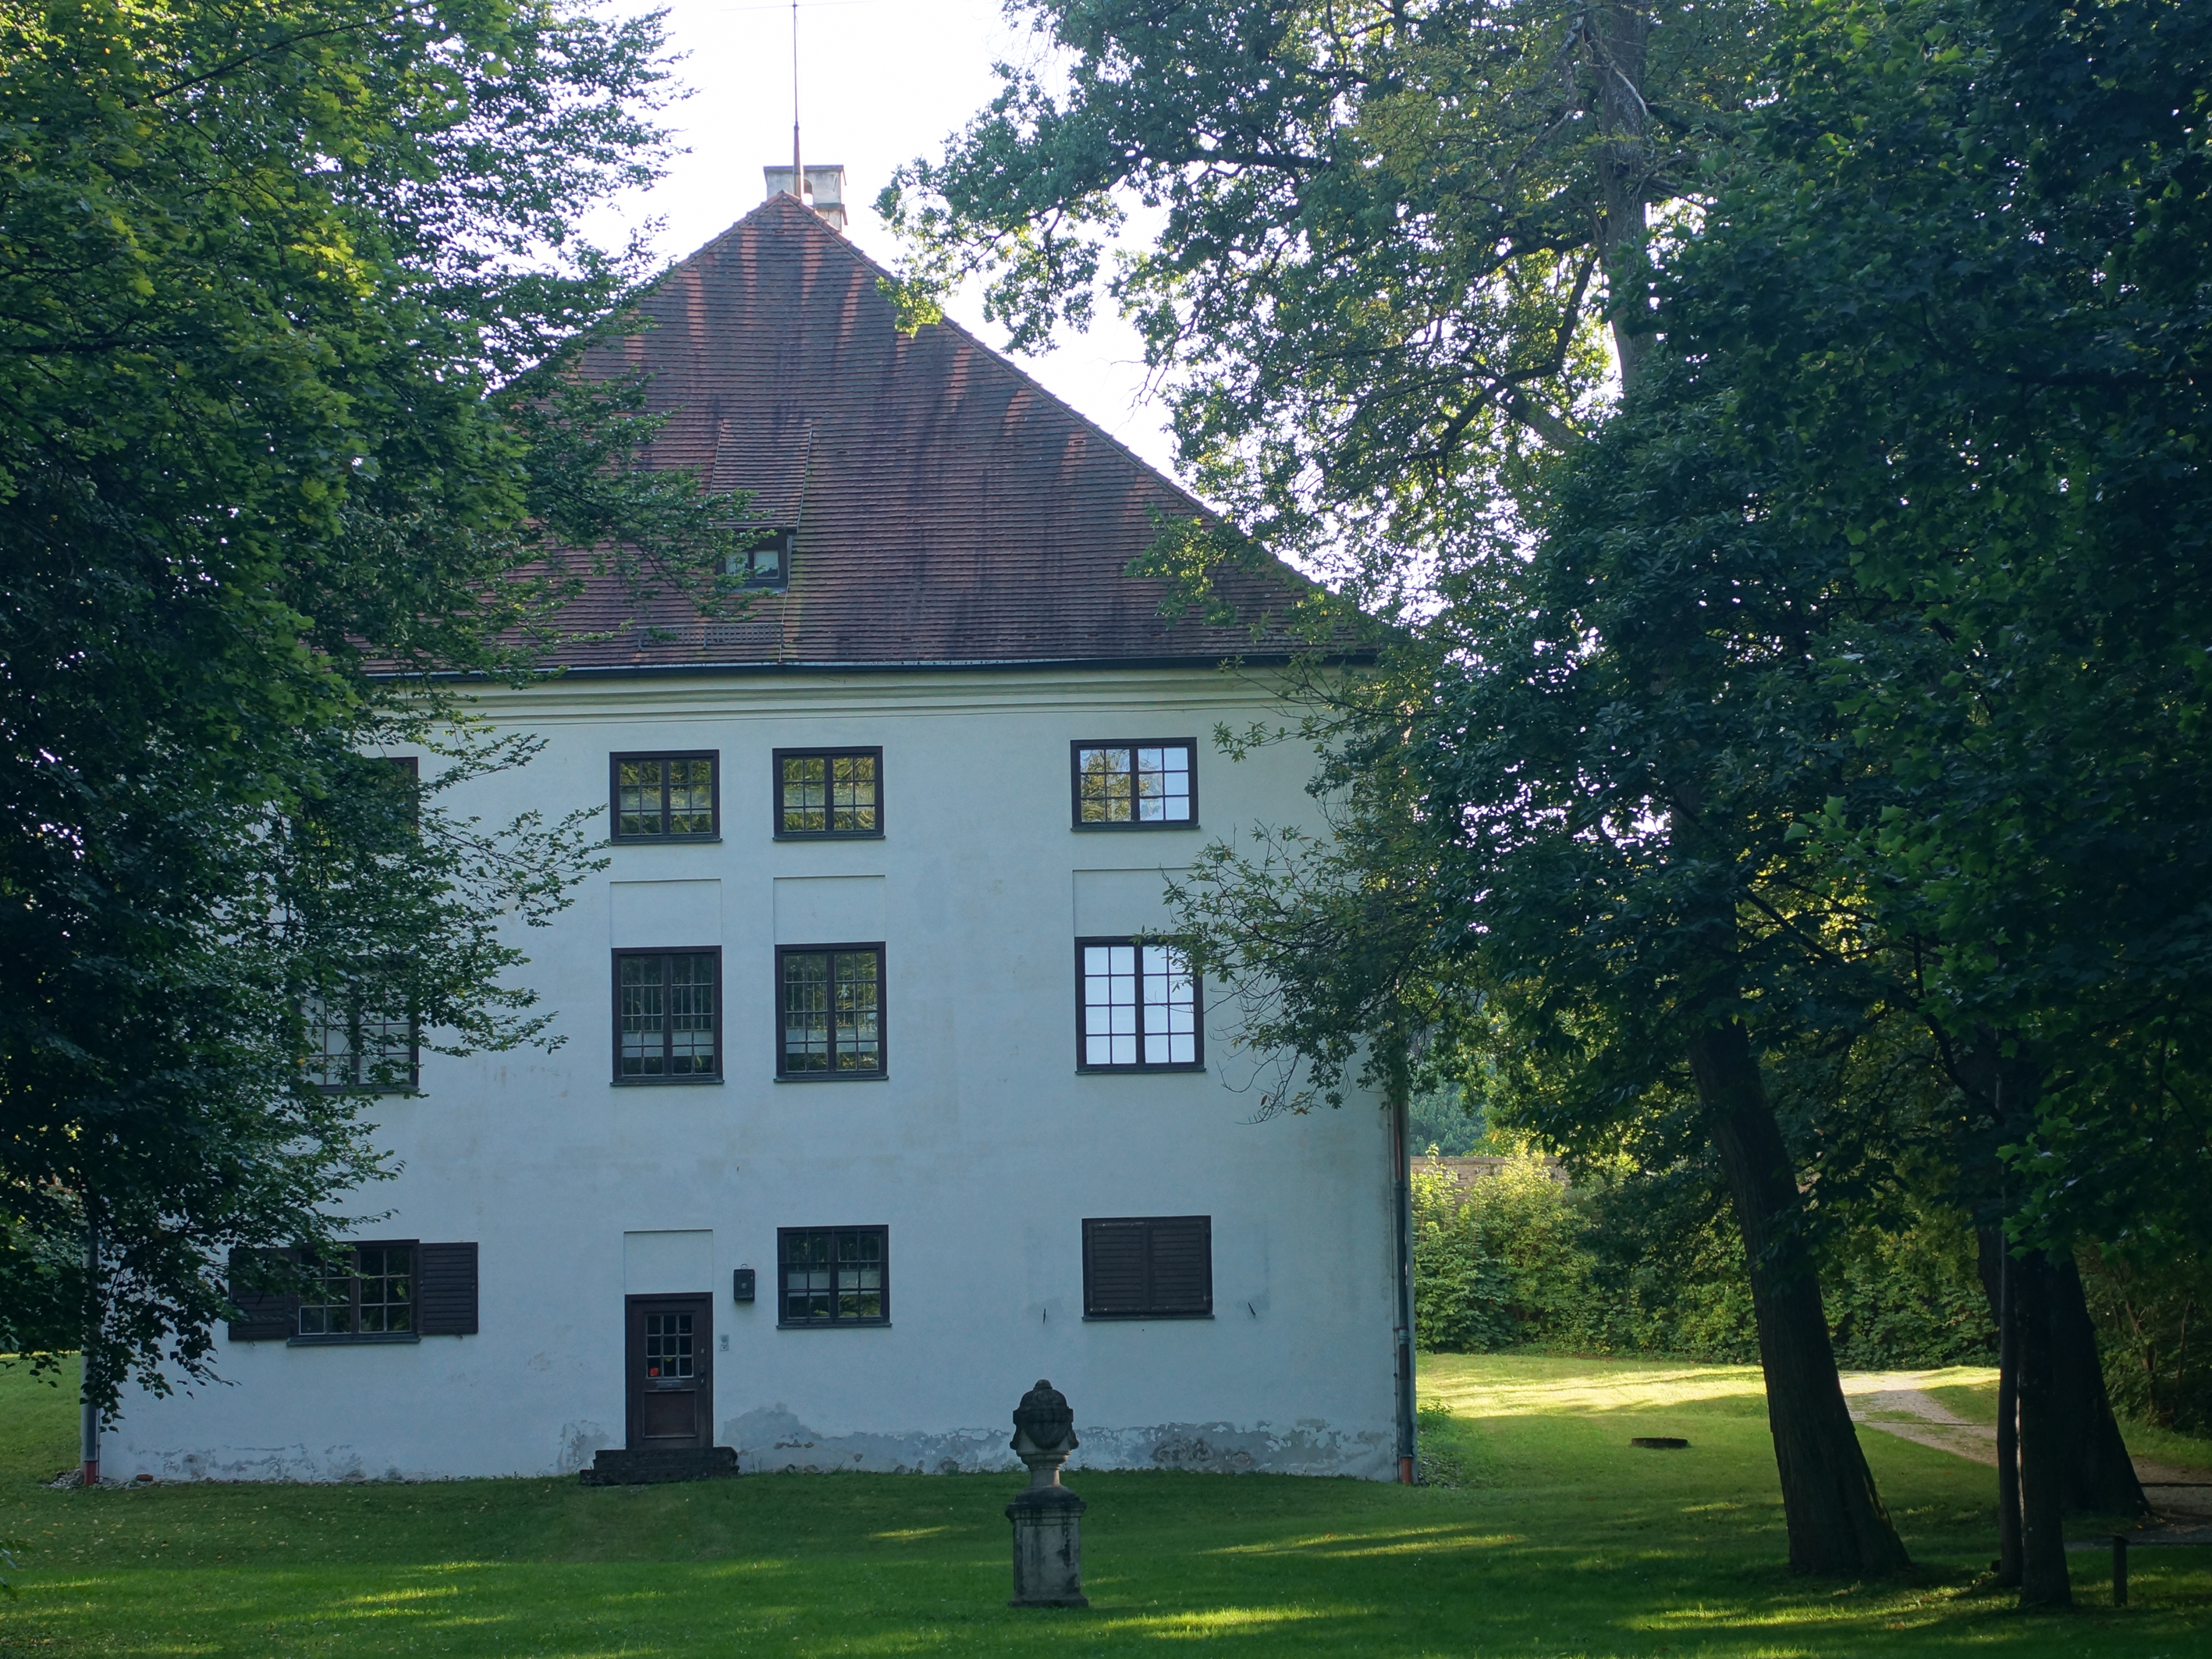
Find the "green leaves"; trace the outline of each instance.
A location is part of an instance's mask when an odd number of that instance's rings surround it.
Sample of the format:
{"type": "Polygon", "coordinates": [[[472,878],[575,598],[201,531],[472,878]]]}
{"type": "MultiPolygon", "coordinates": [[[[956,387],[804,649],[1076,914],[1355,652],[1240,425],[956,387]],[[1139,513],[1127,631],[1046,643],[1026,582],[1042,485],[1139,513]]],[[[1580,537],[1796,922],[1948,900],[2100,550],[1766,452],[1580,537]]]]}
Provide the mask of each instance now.
{"type": "MultiPolygon", "coordinates": [[[[0,1014],[0,1181],[15,1240],[76,1239],[95,1219],[107,1244],[100,1279],[73,1304],[100,1402],[132,1368],[149,1387],[205,1374],[226,1251],[327,1233],[333,1197],[381,1170],[358,1097],[300,1086],[304,1005],[341,987],[454,1053],[542,1037],[507,924],[543,921],[591,860],[579,824],[532,816],[490,827],[448,813],[445,793],[460,781],[528,760],[527,745],[483,745],[453,722],[452,674],[522,675],[586,573],[726,606],[732,503],[705,499],[692,479],[633,465],[653,430],[631,386],[572,385],[562,354],[609,320],[646,268],[641,247],[594,249],[575,234],[581,215],[651,171],[664,142],[651,117],[665,90],[657,18],[611,21],[568,2],[353,4],[342,0],[83,0],[0,15],[0,963],[13,993],[0,1014]],[[425,792],[404,818],[369,786],[376,753],[397,748],[430,762],[425,792]]],[[[0,1333],[16,1343],[53,1340],[51,1275],[0,1276],[0,1333]]]]}
{"type": "Polygon", "coordinates": [[[1713,134],[1740,108],[1763,14],[1758,8],[1580,6],[1537,0],[1414,5],[1253,0],[1165,9],[1133,0],[1031,0],[1023,6],[1065,82],[1007,70],[1001,94],[933,160],[911,164],[882,204],[911,250],[910,279],[937,287],[974,271],[989,277],[989,306],[1021,349],[1042,348],[1060,326],[1082,326],[1101,289],[1136,323],[1167,388],[1183,466],[1270,547],[1335,559],[1337,574],[1373,592],[1400,587],[1399,550],[1479,541],[1534,450],[1575,448],[1607,402],[1614,360],[1632,365],[1643,354],[1646,207],[1677,199],[1713,134]],[[1110,265],[1107,244],[1140,208],[1147,246],[1110,265]]]}

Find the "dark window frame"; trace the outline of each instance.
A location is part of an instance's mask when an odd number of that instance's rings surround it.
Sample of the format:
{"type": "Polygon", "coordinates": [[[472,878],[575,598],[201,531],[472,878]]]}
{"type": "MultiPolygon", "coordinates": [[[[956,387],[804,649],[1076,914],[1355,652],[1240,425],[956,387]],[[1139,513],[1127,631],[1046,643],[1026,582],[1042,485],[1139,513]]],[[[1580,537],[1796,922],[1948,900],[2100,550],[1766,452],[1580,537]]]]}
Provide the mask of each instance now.
{"type": "Polygon", "coordinates": [[[890,1271],[888,1224],[852,1224],[831,1226],[777,1228],[775,1297],[778,1329],[884,1328],[891,1323],[890,1271]],[[835,1283],[836,1256],[836,1239],[841,1235],[873,1235],[882,1241],[878,1260],[881,1314],[875,1316],[838,1317],[836,1305],[837,1288],[835,1283]],[[830,1257],[832,1276],[830,1316],[825,1319],[789,1319],[787,1241],[794,1237],[827,1235],[831,1240],[830,1257]]]}
{"type": "MultiPolygon", "coordinates": [[[[410,1012],[408,1019],[407,1064],[405,1082],[383,1083],[362,1082],[363,1055],[360,1040],[360,1013],[356,1008],[347,1018],[348,1048],[344,1057],[349,1060],[352,1081],[335,1084],[318,1079],[310,1081],[308,1086],[325,1095],[362,1094],[375,1097],[409,1097],[421,1094],[421,1023],[418,1016],[410,1012]]],[[[321,1003],[325,1017],[319,1021],[308,1019],[310,1036],[330,1026],[327,1001],[321,1003]]],[[[325,1047],[318,1051],[325,1062],[334,1057],[325,1047]]]]}
{"type": "Polygon", "coordinates": [[[776,1080],[781,1083],[815,1083],[881,1080],[889,1075],[887,951],[884,941],[858,941],[843,943],[780,945],[775,947],[773,997],[776,1080]],[[821,1071],[787,1071],[784,994],[786,959],[793,955],[829,955],[862,951],[873,952],[877,966],[877,1067],[872,1070],[836,1070],[834,1007],[831,1023],[830,1067],[821,1071]]]}
{"type": "Polygon", "coordinates": [[[1207,1319],[1214,1318],[1214,1304],[1212,1248],[1212,1218],[1209,1215],[1083,1218],[1082,1224],[1084,1319],[1086,1322],[1207,1319]],[[1146,1230],[1146,1272],[1149,1279],[1151,1267],[1151,1241],[1160,1224],[1188,1224],[1195,1222],[1203,1227],[1205,1285],[1202,1306],[1162,1307],[1155,1304],[1141,1310],[1101,1310],[1094,1288],[1094,1239],[1097,1228],[1142,1226],[1146,1230]]]}
{"type": "Polygon", "coordinates": [[[746,541],[746,547],[734,556],[750,562],[752,555],[766,545],[774,544],[778,551],[778,569],[774,576],[764,577],[750,569],[724,569],[723,574],[739,576],[744,591],[783,592],[790,586],[797,527],[756,525],[731,526],[746,541]]]}
{"type": "MultiPolygon", "coordinates": [[[[720,786],[724,773],[719,750],[653,750],[611,752],[609,759],[610,802],[610,842],[627,846],[711,843],[721,840],[720,786]],[[622,833],[621,767],[627,763],[702,760],[710,763],[709,794],[712,829],[708,832],[629,834],[622,833]]],[[[660,819],[665,827],[672,817],[669,776],[664,763],[660,786],[660,819]]]]}
{"type": "MultiPolygon", "coordinates": [[[[772,786],[771,789],[772,836],[775,840],[804,842],[884,839],[886,822],[884,752],[880,746],[846,745],[779,748],[772,750],[772,786]],[[785,762],[788,759],[821,758],[826,761],[862,756],[872,757],[875,763],[876,828],[865,830],[793,830],[784,828],[785,762]]],[[[828,814],[834,817],[834,807],[828,807],[828,814]]],[[[830,786],[825,769],[825,789],[830,786]]]]}
{"type": "MultiPolygon", "coordinates": [[[[309,1304],[303,1298],[292,1313],[293,1333],[287,1339],[288,1346],[371,1346],[418,1343],[422,1339],[420,1319],[421,1241],[415,1239],[370,1239],[351,1243],[343,1247],[348,1268],[349,1331],[337,1333],[306,1333],[298,1328],[309,1304]],[[359,1267],[362,1251],[404,1249],[409,1252],[409,1330],[368,1333],[360,1330],[362,1304],[362,1277],[359,1267]]],[[[324,1307],[332,1304],[316,1303],[313,1306],[324,1307]]],[[[315,1264],[309,1262],[306,1266],[313,1272],[315,1264]]]]}
{"type": "MultiPolygon", "coordinates": [[[[722,948],[719,945],[684,946],[617,948],[611,952],[611,1021],[612,1083],[620,1087],[646,1087],[720,1085],[726,1072],[726,1002],[722,948]],[[711,1073],[690,1073],[682,1075],[625,1076],[623,1072],[623,963],[629,958],[669,957],[706,956],[713,959],[714,1067],[711,1073]]],[[[664,1011],[662,1058],[665,1063],[672,1051],[672,1031],[668,1024],[673,1015],[664,1011]]]]}
{"type": "Polygon", "coordinates": [[[1200,830],[1199,744],[1194,737],[1129,738],[1112,738],[1071,740],[1070,765],[1072,828],[1082,833],[1200,830]],[[1080,758],[1084,750],[1122,749],[1130,750],[1133,787],[1136,750],[1164,747],[1186,747],[1189,755],[1189,817],[1183,819],[1144,821],[1137,816],[1133,793],[1131,819],[1122,822],[1085,822],[1083,817],[1083,774],[1080,758]]]}
{"type": "MultiPolygon", "coordinates": [[[[1139,935],[1078,937],[1073,944],[1076,1068],[1079,1074],[1115,1075],[1170,1073],[1194,1073],[1206,1071],[1204,999],[1202,975],[1184,963],[1192,993],[1194,1059],[1189,1061],[1147,1062],[1141,1059],[1127,1064],[1094,1063],[1088,1059],[1086,1023],[1087,1003],[1084,952],[1087,947],[1130,946],[1140,950],[1146,945],[1181,950],[1173,938],[1139,935]]],[[[1141,1057],[1146,1033],[1143,1028],[1145,1005],[1142,990],[1143,965],[1140,955],[1136,963],[1138,1030],[1135,1036],[1141,1057]]]]}

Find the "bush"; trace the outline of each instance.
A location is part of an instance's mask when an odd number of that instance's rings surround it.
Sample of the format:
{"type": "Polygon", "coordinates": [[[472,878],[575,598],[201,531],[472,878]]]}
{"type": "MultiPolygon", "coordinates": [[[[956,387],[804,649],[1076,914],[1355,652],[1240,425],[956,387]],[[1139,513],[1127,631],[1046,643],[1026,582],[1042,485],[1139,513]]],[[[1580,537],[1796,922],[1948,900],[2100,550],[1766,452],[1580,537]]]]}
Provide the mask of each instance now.
{"type": "Polygon", "coordinates": [[[2188,1433],[2212,1433],[2212,1354],[2208,1354],[2202,1328],[2212,1311],[2212,1266],[2192,1255],[2150,1265],[2092,1249],[2080,1252],[2085,1292],[2100,1333],[2107,1388],[2116,1411],[2142,1422],[2188,1433]]]}
{"type": "Polygon", "coordinates": [[[1590,1279],[1589,1251],[1581,1243],[1582,1220],[1569,1190],[1534,1158],[1516,1158],[1465,1188],[1437,1164],[1415,1165],[1413,1180],[1417,1342],[1427,1348],[1450,1351],[1488,1350],[1532,1341],[1567,1340],[1590,1279]]]}
{"type": "MultiPolygon", "coordinates": [[[[1668,1354],[1725,1364],[1757,1361],[1756,1325],[1740,1243],[1727,1218],[1677,1206],[1652,1183],[1633,1180],[1576,1191],[1534,1157],[1518,1157],[1463,1188],[1436,1162],[1414,1165],[1413,1188],[1417,1342],[1432,1351],[1480,1351],[1532,1343],[1581,1352],[1668,1354]]],[[[1857,1369],[1916,1368],[1993,1360],[1996,1342],[1974,1267],[1972,1236],[1960,1218],[1923,1215],[1895,1230],[1860,1229],[1832,1250],[1822,1279],[1839,1361],[1857,1369]]]]}

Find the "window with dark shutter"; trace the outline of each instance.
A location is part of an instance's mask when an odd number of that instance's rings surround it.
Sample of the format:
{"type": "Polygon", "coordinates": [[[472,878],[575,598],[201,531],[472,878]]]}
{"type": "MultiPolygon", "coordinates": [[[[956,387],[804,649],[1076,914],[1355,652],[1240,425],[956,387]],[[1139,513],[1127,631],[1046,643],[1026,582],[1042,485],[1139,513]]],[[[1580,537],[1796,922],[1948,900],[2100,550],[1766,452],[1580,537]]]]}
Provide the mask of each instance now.
{"type": "Polygon", "coordinates": [[[1086,1218],[1083,1221],[1085,1316],[1089,1319],[1129,1319],[1212,1316],[1210,1216],[1169,1217],[1086,1218]]]}
{"type": "Polygon", "coordinates": [[[475,1242],[422,1243],[418,1246],[416,1328],[422,1335],[465,1335],[478,1334],[478,1301],[477,1245],[475,1242]]]}
{"type": "Polygon", "coordinates": [[[297,1346],[412,1341],[422,1335],[474,1335],[478,1330],[477,1244],[474,1241],[427,1243],[398,1242],[353,1246],[301,1276],[300,1251],[234,1250],[230,1258],[229,1285],[241,1316],[228,1323],[231,1341],[284,1341],[297,1346]]]}
{"type": "Polygon", "coordinates": [[[286,1340],[296,1332],[300,1299],[291,1277],[291,1253],[270,1250],[234,1249],[228,1260],[228,1288],[241,1316],[228,1322],[228,1335],[232,1342],[286,1340]]]}

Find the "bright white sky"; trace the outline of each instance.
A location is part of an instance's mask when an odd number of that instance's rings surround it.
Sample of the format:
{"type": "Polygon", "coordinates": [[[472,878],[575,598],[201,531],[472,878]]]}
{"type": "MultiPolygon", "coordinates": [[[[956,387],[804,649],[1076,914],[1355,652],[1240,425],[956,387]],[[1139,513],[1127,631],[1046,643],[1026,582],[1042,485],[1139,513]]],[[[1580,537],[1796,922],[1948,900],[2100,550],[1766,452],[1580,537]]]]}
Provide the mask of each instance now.
{"type": "MultiPolygon", "coordinates": [[[[997,89],[994,63],[1032,61],[1039,49],[1034,36],[1007,23],[998,0],[799,0],[799,94],[805,159],[845,165],[851,238],[867,253],[890,265],[898,251],[868,205],[902,161],[940,151],[944,138],[983,106],[997,89]]],[[[786,0],[665,0],[672,42],[685,57],[678,72],[693,94],[668,115],[685,149],[659,186],[622,202],[617,214],[623,228],[659,218],[657,251],[674,259],[701,246],[763,199],[763,166],[790,162],[792,110],[791,7],[786,0]]],[[[1043,356],[1023,361],[1028,373],[1163,471],[1171,471],[1163,406],[1142,401],[1141,347],[1134,333],[1110,315],[1043,356]]],[[[996,349],[1004,347],[1004,331],[986,327],[972,295],[950,303],[948,312],[996,349]]],[[[615,227],[594,226],[604,240],[615,227]]]]}

